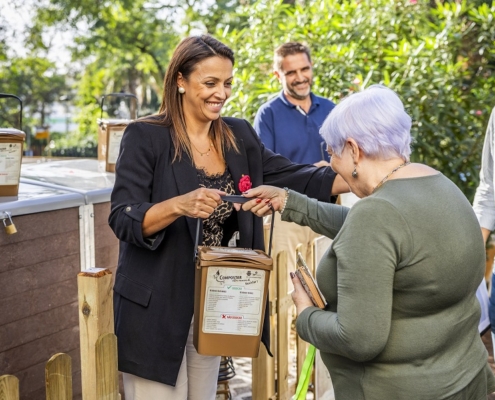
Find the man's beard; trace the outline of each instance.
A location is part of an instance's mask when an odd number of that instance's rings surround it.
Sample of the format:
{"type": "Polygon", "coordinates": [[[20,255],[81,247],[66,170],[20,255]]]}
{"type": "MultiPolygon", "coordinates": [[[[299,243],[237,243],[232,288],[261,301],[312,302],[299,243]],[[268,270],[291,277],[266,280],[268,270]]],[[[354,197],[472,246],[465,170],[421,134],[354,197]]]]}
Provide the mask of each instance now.
{"type": "Polygon", "coordinates": [[[295,89],[296,87],[297,89],[297,85],[294,84],[289,87],[288,86],[288,91],[291,97],[292,97],[298,100],[302,100],[306,99],[309,95],[311,91],[312,85],[312,80],[307,80],[302,82],[298,82],[298,84],[305,83],[307,82],[309,86],[307,90],[307,93],[303,95],[297,93],[295,89]]]}

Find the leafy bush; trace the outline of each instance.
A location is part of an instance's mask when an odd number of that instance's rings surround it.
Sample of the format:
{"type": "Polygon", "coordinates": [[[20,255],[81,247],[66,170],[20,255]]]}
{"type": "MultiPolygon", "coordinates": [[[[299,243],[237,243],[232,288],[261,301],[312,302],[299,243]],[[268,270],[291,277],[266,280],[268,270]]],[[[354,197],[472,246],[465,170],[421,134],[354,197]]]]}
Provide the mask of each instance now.
{"type": "Polygon", "coordinates": [[[236,52],[236,66],[233,96],[223,114],[246,118],[252,122],[259,106],[281,89],[271,73],[274,47],[289,40],[305,42],[311,47],[315,78],[313,91],[336,102],[346,95],[375,83],[382,83],[398,92],[413,120],[412,134],[414,138],[412,160],[425,163],[441,171],[458,185],[470,200],[478,183],[479,166],[484,134],[491,108],[495,105],[495,36],[495,2],[491,5],[472,2],[438,2],[433,8],[429,2],[418,0],[377,0],[370,2],[355,0],[334,0],[304,1],[295,5],[285,4],[281,1],[260,0],[244,8],[243,14],[247,19],[247,26],[243,29],[217,32],[216,36],[228,43],[236,52]]]}

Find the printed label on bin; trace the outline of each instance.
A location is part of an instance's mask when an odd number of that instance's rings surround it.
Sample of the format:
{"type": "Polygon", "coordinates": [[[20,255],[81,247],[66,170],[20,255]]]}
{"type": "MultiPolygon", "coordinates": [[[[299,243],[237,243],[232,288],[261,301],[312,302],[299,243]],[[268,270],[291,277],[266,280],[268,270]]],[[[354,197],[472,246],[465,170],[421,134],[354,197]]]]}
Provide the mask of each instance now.
{"type": "Polygon", "coordinates": [[[22,143],[0,143],[0,185],[18,185],[19,183],[21,165],[22,153],[22,143]]]}
{"type": "Polygon", "coordinates": [[[260,335],[261,319],[263,308],[263,297],[266,275],[265,270],[218,267],[208,267],[205,294],[203,326],[201,330],[205,333],[228,334],[255,336],[260,335]]]}
{"type": "Polygon", "coordinates": [[[120,145],[125,128],[117,130],[110,129],[109,134],[108,159],[107,159],[109,164],[115,164],[119,155],[120,145]]]}

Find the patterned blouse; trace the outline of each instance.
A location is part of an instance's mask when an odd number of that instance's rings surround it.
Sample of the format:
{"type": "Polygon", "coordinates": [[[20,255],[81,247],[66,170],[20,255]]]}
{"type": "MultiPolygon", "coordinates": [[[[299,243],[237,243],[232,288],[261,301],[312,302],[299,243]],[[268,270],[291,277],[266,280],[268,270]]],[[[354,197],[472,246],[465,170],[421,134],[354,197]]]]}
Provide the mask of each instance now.
{"type": "MultiPolygon", "coordinates": [[[[214,210],[214,211],[207,219],[203,221],[203,246],[221,246],[223,235],[223,230],[222,226],[225,221],[231,214],[233,210],[233,205],[229,202],[224,202],[214,210]]],[[[235,194],[234,182],[227,167],[223,173],[208,175],[204,169],[197,168],[197,173],[200,187],[216,189],[226,192],[228,194],[235,194]]]]}

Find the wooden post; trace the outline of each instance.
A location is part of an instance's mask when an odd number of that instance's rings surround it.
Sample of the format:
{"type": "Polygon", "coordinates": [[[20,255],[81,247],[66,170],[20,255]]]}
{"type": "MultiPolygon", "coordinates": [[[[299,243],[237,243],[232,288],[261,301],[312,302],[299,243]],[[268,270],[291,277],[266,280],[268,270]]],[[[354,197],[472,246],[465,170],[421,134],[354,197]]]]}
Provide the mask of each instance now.
{"type": "Polygon", "coordinates": [[[72,378],[71,357],[68,355],[63,353],[59,353],[52,356],[45,366],[46,400],[72,400],[72,378]]]}
{"type": "Polygon", "coordinates": [[[19,400],[19,382],[18,378],[12,375],[4,375],[0,377],[0,400],[19,400]]]}
{"type": "Polygon", "coordinates": [[[100,400],[97,396],[96,344],[99,337],[107,333],[114,333],[112,286],[112,273],[107,269],[93,268],[84,271],[78,274],[79,325],[80,329],[81,371],[82,383],[82,390],[83,400],[100,400]]]}
{"type": "MultiPolygon", "coordinates": [[[[303,365],[307,352],[309,346],[308,343],[303,340],[296,333],[297,361],[297,379],[298,379],[301,373],[303,365]]],[[[296,260],[297,258],[297,252],[301,252],[302,248],[302,244],[299,244],[296,248],[296,260]]],[[[306,264],[311,263],[311,260],[306,260],[306,264]]],[[[307,266],[312,270],[311,265],[307,266]]]]}
{"type": "MultiPolygon", "coordinates": [[[[272,398],[276,392],[275,385],[275,365],[274,358],[269,356],[263,344],[261,344],[258,357],[252,359],[252,398],[254,399],[267,400],[272,398]]],[[[271,349],[272,353],[274,353],[273,349],[275,348],[276,338],[275,315],[270,315],[270,327],[271,349]]],[[[270,311],[276,307],[270,305],[270,311]]]]}
{"type": "Polygon", "coordinates": [[[97,395],[98,400],[119,400],[118,364],[117,355],[117,338],[115,334],[111,333],[107,333],[99,338],[96,344],[96,365],[97,387],[97,395]]]}
{"type": "MultiPolygon", "coordinates": [[[[275,370],[274,359],[269,356],[263,344],[262,343],[258,357],[252,359],[252,399],[268,399],[272,397],[275,392],[275,370]]],[[[270,333],[273,333],[272,328],[270,333]]]]}
{"type": "MultiPolygon", "coordinates": [[[[318,399],[320,398],[328,400],[335,400],[332,381],[329,373],[321,358],[319,350],[317,350],[315,358],[315,366],[313,370],[314,394],[314,398],[318,399]]],[[[332,241],[330,238],[322,236],[313,240],[312,247],[313,273],[315,274],[318,265],[323,255],[331,245],[332,241]]]]}
{"type": "MultiPolygon", "coordinates": [[[[269,356],[263,344],[261,344],[258,357],[252,359],[252,399],[267,400],[271,398],[275,395],[275,363],[273,358],[269,356]]],[[[276,289],[276,281],[277,271],[276,262],[274,262],[273,270],[270,277],[269,290],[270,333],[271,343],[271,351],[276,348],[276,329],[275,324],[276,300],[277,296],[276,289]]],[[[265,247],[268,251],[268,245],[270,225],[265,223],[264,230],[265,247]]]]}
{"type": "Polygon", "coordinates": [[[290,394],[289,379],[289,334],[290,330],[289,311],[293,304],[290,294],[288,292],[288,282],[289,278],[287,260],[287,252],[281,251],[277,256],[278,276],[277,274],[278,288],[277,317],[278,342],[277,357],[278,396],[278,400],[289,400],[291,396],[290,394]]]}

